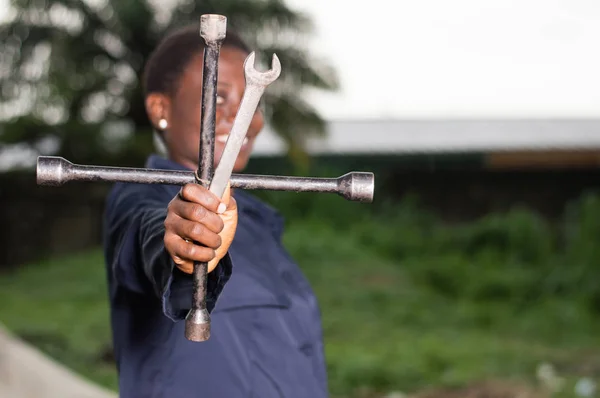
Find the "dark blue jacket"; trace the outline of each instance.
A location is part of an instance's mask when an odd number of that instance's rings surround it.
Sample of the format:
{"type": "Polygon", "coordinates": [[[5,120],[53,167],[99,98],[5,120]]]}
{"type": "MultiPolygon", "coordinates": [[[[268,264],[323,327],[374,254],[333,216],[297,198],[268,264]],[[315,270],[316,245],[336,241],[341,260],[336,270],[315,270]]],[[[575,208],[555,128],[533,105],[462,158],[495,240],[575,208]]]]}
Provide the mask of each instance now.
{"type": "MultiPolygon", "coordinates": [[[[239,219],[236,235],[228,254],[209,276],[207,301],[212,320],[211,339],[197,344],[184,338],[184,318],[191,304],[191,278],[176,268],[163,247],[164,222],[167,205],[181,187],[174,186],[131,184],[116,184],[107,201],[105,220],[105,247],[114,347],[119,375],[120,398],[221,398],[253,397],[319,398],[328,396],[320,314],[314,294],[300,269],[288,255],[281,242],[283,220],[275,211],[249,194],[238,190],[233,194],[238,204],[239,219]]],[[[151,156],[145,167],[184,170],[182,166],[157,156],[151,156]]]]}

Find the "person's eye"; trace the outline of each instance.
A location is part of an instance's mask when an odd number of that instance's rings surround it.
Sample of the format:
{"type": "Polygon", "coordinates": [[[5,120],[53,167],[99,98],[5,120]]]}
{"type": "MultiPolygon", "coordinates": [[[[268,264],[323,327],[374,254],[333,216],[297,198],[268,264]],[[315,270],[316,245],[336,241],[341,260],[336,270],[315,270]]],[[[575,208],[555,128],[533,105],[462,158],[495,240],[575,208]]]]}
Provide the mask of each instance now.
{"type": "Polygon", "coordinates": [[[225,101],[224,97],[220,95],[217,95],[216,102],[217,105],[220,105],[224,103],[225,101]]]}

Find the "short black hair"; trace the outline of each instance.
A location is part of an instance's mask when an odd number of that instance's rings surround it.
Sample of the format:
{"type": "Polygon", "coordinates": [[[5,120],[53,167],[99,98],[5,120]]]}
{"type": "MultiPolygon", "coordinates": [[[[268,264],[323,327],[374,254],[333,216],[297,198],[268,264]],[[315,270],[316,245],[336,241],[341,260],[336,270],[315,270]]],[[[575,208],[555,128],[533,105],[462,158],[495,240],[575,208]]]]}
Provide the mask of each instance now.
{"type": "MultiPolygon", "coordinates": [[[[193,57],[203,53],[205,46],[204,39],[200,36],[199,25],[189,25],[175,30],[161,40],[158,45],[149,57],[144,68],[142,86],[144,95],[154,92],[168,94],[173,94],[177,89],[178,82],[185,69],[193,57]]],[[[239,49],[249,54],[250,50],[248,46],[236,32],[228,30],[221,47],[231,47],[239,49]]]]}

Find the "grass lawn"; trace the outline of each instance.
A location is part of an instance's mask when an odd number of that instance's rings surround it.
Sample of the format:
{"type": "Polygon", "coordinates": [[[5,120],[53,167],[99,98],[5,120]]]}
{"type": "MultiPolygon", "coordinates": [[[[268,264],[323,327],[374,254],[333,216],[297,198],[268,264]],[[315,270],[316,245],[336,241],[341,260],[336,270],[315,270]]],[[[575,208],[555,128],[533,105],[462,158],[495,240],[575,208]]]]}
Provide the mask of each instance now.
{"type": "MultiPolygon", "coordinates": [[[[536,250],[547,246],[544,226],[518,213],[505,219],[521,227],[507,229],[518,237],[519,249],[505,243],[503,250],[494,250],[481,237],[503,228],[495,218],[467,228],[434,228],[407,212],[400,214],[387,228],[375,221],[351,229],[313,217],[291,222],[285,237],[285,243],[311,281],[322,306],[331,393],[337,397],[379,397],[394,391],[413,393],[434,388],[458,387],[486,380],[505,381],[537,387],[543,384],[536,375],[542,363],[552,364],[562,382],[554,397],[575,397],[574,384],[584,376],[600,382],[600,313],[591,306],[583,281],[590,278],[582,267],[572,267],[569,274],[558,274],[556,270],[571,266],[566,251],[536,250]],[[468,243],[477,236],[477,250],[470,250],[468,243]],[[568,289],[566,280],[582,289],[568,289]]],[[[80,373],[106,386],[116,388],[114,365],[106,357],[110,339],[104,267],[100,249],[88,252],[20,268],[17,272],[0,275],[0,320],[16,333],[80,373]]],[[[590,286],[599,284],[596,278],[590,286]]]]}

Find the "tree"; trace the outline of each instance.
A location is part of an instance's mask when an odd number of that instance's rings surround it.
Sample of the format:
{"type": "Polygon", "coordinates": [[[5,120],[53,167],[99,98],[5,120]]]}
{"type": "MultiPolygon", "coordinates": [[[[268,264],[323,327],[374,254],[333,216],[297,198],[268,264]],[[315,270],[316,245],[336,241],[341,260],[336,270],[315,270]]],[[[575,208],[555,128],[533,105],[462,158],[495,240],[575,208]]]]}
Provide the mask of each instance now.
{"type": "Polygon", "coordinates": [[[124,164],[139,162],[151,148],[151,127],[147,118],[141,93],[140,78],[145,60],[167,29],[189,22],[199,23],[199,16],[207,12],[227,15],[228,25],[240,32],[257,52],[257,62],[267,62],[275,51],[285,67],[281,76],[264,95],[268,122],[272,129],[287,142],[289,154],[297,164],[305,160],[302,142],[309,134],[324,134],[325,124],[317,111],[298,94],[308,87],[327,90],[337,89],[336,73],[324,62],[310,59],[309,52],[300,45],[313,28],[307,17],[288,8],[282,0],[221,0],[217,1],[175,0],[169,7],[167,1],[129,0],[13,0],[11,18],[0,27],[0,40],[5,44],[0,58],[2,93],[0,115],[5,122],[0,134],[0,142],[5,149],[15,145],[46,154],[52,153],[83,163],[98,162],[124,164]]]}

